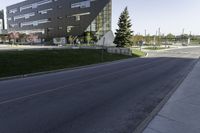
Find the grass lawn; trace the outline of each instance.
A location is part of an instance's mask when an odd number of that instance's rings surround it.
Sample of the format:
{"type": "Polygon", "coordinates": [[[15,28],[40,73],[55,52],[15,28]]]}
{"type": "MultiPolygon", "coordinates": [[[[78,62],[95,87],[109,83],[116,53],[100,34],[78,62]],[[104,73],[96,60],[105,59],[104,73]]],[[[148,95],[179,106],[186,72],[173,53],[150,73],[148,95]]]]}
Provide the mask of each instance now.
{"type": "Polygon", "coordinates": [[[143,49],[152,50],[160,50],[167,49],[169,48],[161,47],[155,47],[151,46],[153,47],[147,47],[143,49]]]}
{"type": "Polygon", "coordinates": [[[146,53],[137,49],[132,49],[132,53],[133,57],[143,57],[147,54],[146,53]]]}
{"type": "MultiPolygon", "coordinates": [[[[4,77],[11,76],[26,74],[31,73],[46,71],[59,69],[76,67],[81,66],[93,64],[102,62],[101,55],[101,50],[86,50],[81,49],[83,50],[40,50],[38,51],[34,50],[14,51],[4,51],[0,52],[0,77],[4,77]]],[[[104,52],[104,62],[118,60],[128,58],[132,58],[129,56],[119,55],[115,54],[111,54],[104,52]]]]}

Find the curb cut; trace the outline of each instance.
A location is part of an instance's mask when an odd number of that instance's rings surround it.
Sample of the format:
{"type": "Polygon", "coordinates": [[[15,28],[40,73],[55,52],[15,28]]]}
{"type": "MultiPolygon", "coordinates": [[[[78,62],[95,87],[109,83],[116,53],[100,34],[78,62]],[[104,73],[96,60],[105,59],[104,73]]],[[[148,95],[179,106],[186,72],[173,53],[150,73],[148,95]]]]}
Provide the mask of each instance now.
{"type": "Polygon", "coordinates": [[[188,73],[186,73],[183,77],[178,83],[164,98],[156,107],[149,115],[149,116],[146,117],[148,118],[144,118],[146,119],[142,121],[132,133],[142,133],[144,130],[153,119],[163,107],[168,101],[172,95],[178,88],[187,77],[191,71],[192,71],[195,66],[200,60],[200,58],[198,58],[191,66],[189,69],[188,73]]]}

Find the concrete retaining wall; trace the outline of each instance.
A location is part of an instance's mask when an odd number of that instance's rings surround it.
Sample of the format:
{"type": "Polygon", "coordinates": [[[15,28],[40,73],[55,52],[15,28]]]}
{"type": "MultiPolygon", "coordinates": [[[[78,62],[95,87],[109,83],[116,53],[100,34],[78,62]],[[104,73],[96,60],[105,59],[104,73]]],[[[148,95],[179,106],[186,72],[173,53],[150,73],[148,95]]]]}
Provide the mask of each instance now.
{"type": "Polygon", "coordinates": [[[132,56],[132,52],[130,48],[107,48],[107,51],[108,53],[119,54],[132,56]]]}

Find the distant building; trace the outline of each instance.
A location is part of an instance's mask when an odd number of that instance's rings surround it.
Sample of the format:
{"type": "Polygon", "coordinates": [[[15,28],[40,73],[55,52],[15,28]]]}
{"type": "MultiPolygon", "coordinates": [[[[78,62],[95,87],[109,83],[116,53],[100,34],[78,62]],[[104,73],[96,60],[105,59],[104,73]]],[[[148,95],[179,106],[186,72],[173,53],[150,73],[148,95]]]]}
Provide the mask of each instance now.
{"type": "Polygon", "coordinates": [[[0,35],[5,28],[4,14],[4,11],[2,10],[0,10],[0,35]]]}
{"type": "Polygon", "coordinates": [[[13,5],[7,7],[7,18],[8,32],[17,32],[29,34],[34,33],[38,34],[42,38],[65,38],[70,36],[79,37],[84,36],[85,32],[89,32],[99,40],[103,36],[108,32],[111,31],[111,16],[112,8],[111,10],[112,5],[111,0],[27,0],[20,3],[13,5]]]}

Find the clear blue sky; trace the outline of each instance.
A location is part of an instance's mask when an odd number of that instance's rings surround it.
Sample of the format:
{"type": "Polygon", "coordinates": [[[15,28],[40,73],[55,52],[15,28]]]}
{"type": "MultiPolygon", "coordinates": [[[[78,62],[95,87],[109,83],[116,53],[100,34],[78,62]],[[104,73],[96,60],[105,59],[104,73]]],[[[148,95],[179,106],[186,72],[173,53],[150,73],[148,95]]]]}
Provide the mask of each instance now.
{"type": "MultiPolygon", "coordinates": [[[[161,32],[166,34],[167,33],[179,34],[181,33],[183,28],[185,28],[185,33],[189,33],[191,30],[193,34],[200,34],[200,19],[199,15],[200,11],[200,0],[113,0],[113,22],[112,20],[113,28],[113,32],[117,28],[117,24],[118,18],[120,14],[127,5],[128,7],[133,25],[133,30],[137,33],[144,34],[144,30],[147,29],[147,33],[154,34],[156,33],[156,31],[159,27],[161,28],[161,32]]],[[[19,2],[24,1],[22,0],[1,0],[0,9],[4,8],[9,5],[19,2]]]]}

